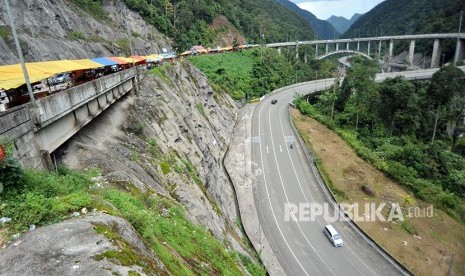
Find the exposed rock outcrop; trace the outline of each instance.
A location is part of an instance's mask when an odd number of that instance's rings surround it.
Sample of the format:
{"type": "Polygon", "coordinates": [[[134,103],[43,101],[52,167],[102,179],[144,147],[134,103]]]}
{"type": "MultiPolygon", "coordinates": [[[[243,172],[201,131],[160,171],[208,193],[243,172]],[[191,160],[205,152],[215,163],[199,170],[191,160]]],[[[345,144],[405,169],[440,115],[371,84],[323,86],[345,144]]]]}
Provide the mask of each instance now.
{"type": "MultiPolygon", "coordinates": [[[[149,25],[136,13],[130,10],[119,0],[105,0],[103,6],[106,15],[106,19],[97,19],[90,14],[85,12],[70,1],[60,0],[23,0],[19,1],[9,1],[26,62],[37,61],[68,59],[91,58],[102,56],[120,56],[129,54],[128,28],[131,35],[131,42],[135,50],[134,54],[143,55],[160,52],[162,48],[170,48],[170,41],[156,30],[153,26],[149,25]]],[[[18,63],[19,61],[13,39],[11,35],[10,24],[3,2],[0,6],[0,27],[3,31],[0,37],[0,65],[18,63]]]]}
{"type": "Polygon", "coordinates": [[[19,276],[28,275],[127,275],[130,270],[144,275],[144,269],[157,273],[167,274],[162,263],[158,259],[151,249],[147,247],[129,223],[120,218],[100,213],[94,212],[81,219],[75,219],[36,229],[20,238],[6,250],[0,251],[0,275],[19,276]],[[136,264],[129,266],[124,266],[104,257],[106,252],[122,250],[123,246],[125,251],[137,256],[140,265],[136,264]]]}
{"type": "Polygon", "coordinates": [[[71,139],[67,148],[64,148],[63,162],[75,169],[100,168],[107,179],[123,179],[130,182],[141,190],[152,189],[161,194],[171,197],[185,206],[190,220],[196,223],[205,225],[216,238],[231,246],[235,250],[246,253],[246,248],[242,242],[243,234],[236,222],[239,221],[234,190],[225,170],[222,161],[231,137],[237,114],[235,104],[228,95],[213,91],[204,75],[188,62],[181,62],[168,65],[156,75],[149,75],[142,81],[139,95],[132,95],[117,103],[87,126],[71,139]]]}

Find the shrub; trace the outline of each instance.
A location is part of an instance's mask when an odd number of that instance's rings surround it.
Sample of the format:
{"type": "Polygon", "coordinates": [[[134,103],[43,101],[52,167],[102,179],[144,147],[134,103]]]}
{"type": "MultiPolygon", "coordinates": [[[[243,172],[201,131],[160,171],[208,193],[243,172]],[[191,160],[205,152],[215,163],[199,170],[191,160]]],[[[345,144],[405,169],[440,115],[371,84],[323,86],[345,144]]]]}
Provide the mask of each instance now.
{"type": "Polygon", "coordinates": [[[196,103],[196,106],[199,112],[204,116],[206,115],[205,112],[204,107],[202,103],[198,103],[197,105],[196,103]]]}
{"type": "Polygon", "coordinates": [[[367,184],[363,184],[361,187],[362,191],[366,194],[370,196],[374,196],[375,194],[374,189],[373,191],[372,187],[367,184]]]}
{"type": "Polygon", "coordinates": [[[171,168],[169,163],[163,161],[161,162],[160,163],[161,169],[164,175],[169,174],[171,172],[171,168]]]}
{"type": "Polygon", "coordinates": [[[84,33],[80,31],[72,31],[70,35],[72,40],[85,40],[86,38],[86,37],[84,33]]]}
{"type": "Polygon", "coordinates": [[[3,160],[0,160],[0,190],[13,189],[11,188],[15,187],[19,189],[21,185],[21,181],[24,175],[24,173],[19,164],[14,158],[10,157],[4,157],[3,160]]]}

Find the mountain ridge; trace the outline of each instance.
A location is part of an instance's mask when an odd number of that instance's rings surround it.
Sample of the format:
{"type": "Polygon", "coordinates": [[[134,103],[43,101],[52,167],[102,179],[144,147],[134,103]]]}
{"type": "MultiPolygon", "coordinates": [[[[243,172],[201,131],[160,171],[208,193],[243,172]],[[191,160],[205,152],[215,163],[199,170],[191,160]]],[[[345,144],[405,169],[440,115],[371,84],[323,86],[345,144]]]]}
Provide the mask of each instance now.
{"type": "Polygon", "coordinates": [[[304,10],[299,7],[294,3],[288,0],[272,0],[275,2],[290,10],[298,15],[302,17],[308,22],[320,39],[332,39],[339,35],[338,31],[328,22],[324,20],[318,19],[315,15],[308,11],[304,10]]]}
{"type": "Polygon", "coordinates": [[[341,34],[344,34],[356,20],[358,20],[363,14],[356,13],[349,19],[348,19],[342,16],[337,16],[333,15],[327,19],[325,20],[328,22],[341,34]]]}

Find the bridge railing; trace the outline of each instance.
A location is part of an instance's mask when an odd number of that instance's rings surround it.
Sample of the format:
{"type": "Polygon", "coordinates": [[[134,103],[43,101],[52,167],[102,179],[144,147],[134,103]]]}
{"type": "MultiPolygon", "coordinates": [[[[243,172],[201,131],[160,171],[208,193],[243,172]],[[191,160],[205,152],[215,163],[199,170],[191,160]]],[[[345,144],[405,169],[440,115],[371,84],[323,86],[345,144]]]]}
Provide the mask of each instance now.
{"type": "Polygon", "coordinates": [[[68,89],[64,91],[38,100],[37,103],[37,110],[38,116],[37,121],[39,127],[43,127],[62,117],[72,111],[105,93],[107,91],[133,77],[137,74],[137,68],[130,68],[130,69],[115,73],[78,86],[68,89]]]}

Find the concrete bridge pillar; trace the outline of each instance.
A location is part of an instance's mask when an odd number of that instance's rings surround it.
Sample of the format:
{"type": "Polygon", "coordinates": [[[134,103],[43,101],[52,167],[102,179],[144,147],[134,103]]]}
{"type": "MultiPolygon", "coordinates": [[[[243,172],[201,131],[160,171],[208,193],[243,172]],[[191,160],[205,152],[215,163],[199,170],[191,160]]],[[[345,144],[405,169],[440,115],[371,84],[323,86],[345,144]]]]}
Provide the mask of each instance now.
{"type": "Polygon", "coordinates": [[[298,61],[299,57],[299,46],[300,45],[296,44],[296,58],[298,61]]]}
{"type": "Polygon", "coordinates": [[[318,55],[318,44],[316,44],[315,47],[315,59],[317,59],[318,55]]]}
{"type": "Polygon", "coordinates": [[[457,42],[454,58],[454,64],[455,64],[461,60],[465,59],[464,58],[465,48],[465,41],[464,41],[461,39],[460,38],[457,42]]]}
{"type": "Polygon", "coordinates": [[[415,44],[415,40],[411,40],[410,43],[409,51],[408,62],[411,65],[413,65],[414,54],[415,44]]]}
{"type": "Polygon", "coordinates": [[[281,48],[278,47],[278,55],[281,55],[281,48]]]}
{"type": "Polygon", "coordinates": [[[391,70],[391,64],[393,55],[394,41],[392,38],[389,42],[389,47],[388,54],[386,60],[386,66],[387,72],[390,72],[391,70]]]}
{"type": "Polygon", "coordinates": [[[339,49],[338,43],[337,42],[336,45],[336,53],[339,49]]]}
{"type": "Polygon", "coordinates": [[[367,55],[370,56],[371,45],[371,41],[368,41],[367,48],[367,55]]]}
{"type": "Polygon", "coordinates": [[[307,53],[304,53],[304,62],[307,63],[307,53]]]}
{"type": "Polygon", "coordinates": [[[378,47],[378,60],[380,60],[381,50],[382,46],[382,42],[380,39],[378,47]]]}
{"type": "Polygon", "coordinates": [[[433,46],[433,50],[431,64],[431,68],[435,68],[439,67],[440,61],[441,51],[440,40],[435,38],[433,46]]]}
{"type": "Polygon", "coordinates": [[[325,50],[325,54],[328,54],[329,49],[329,45],[327,44],[326,43],[325,50]]]}
{"type": "Polygon", "coordinates": [[[360,52],[360,41],[358,41],[357,44],[357,51],[360,52]]]}
{"type": "Polygon", "coordinates": [[[349,42],[347,42],[346,45],[346,50],[350,50],[349,49],[350,45],[349,47],[349,42]]]}

